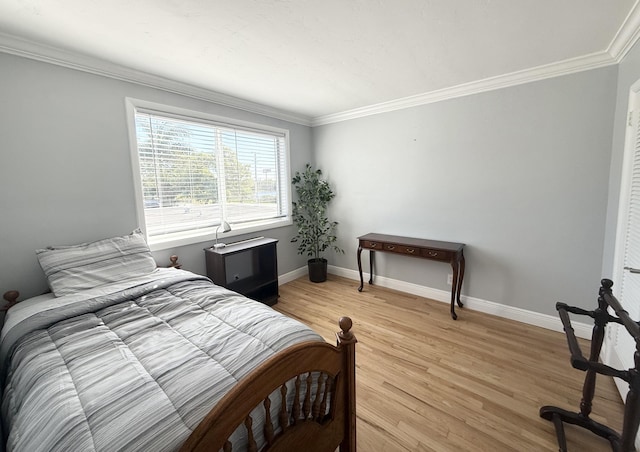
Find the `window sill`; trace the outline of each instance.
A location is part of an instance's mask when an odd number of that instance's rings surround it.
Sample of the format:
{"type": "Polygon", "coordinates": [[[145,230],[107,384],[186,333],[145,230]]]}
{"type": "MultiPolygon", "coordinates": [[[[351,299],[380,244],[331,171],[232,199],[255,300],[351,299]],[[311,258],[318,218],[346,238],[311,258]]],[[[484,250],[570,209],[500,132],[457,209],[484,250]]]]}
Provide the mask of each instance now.
{"type": "MultiPolygon", "coordinates": [[[[153,237],[147,237],[147,241],[152,252],[164,250],[206,242],[214,242],[216,237],[215,228],[208,228],[201,230],[170,234],[153,237]]],[[[218,242],[226,242],[231,237],[243,235],[292,225],[292,221],[290,218],[277,221],[271,221],[248,225],[243,227],[232,225],[232,230],[226,233],[218,232],[218,242]]]]}

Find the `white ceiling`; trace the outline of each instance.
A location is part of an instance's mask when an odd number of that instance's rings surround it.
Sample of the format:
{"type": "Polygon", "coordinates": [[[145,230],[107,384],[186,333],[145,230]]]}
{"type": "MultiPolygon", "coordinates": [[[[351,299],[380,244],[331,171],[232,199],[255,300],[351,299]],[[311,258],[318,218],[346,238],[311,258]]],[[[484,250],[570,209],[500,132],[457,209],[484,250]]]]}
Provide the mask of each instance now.
{"type": "Polygon", "coordinates": [[[639,19],[634,0],[225,0],[0,0],[0,50],[43,59],[43,54],[53,62],[100,71],[131,79],[149,76],[150,84],[161,85],[165,78],[202,91],[220,93],[232,105],[235,97],[280,110],[309,123],[331,122],[331,118],[375,110],[376,106],[400,107],[464,91],[465,86],[480,89],[610,64],[637,39],[639,19]]]}

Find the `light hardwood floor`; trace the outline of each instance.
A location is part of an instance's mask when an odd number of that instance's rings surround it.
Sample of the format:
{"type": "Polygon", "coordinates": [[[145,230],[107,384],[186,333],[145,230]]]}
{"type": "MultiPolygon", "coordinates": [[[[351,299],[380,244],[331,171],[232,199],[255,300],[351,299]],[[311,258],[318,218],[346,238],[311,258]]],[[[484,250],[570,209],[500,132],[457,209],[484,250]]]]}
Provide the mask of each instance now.
{"type": "MultiPolygon", "coordinates": [[[[564,334],[465,309],[458,310],[458,321],[450,319],[448,304],[366,284],[362,294],[357,291],[358,282],[329,274],[329,281],[319,284],[310,283],[305,277],[281,286],[279,301],[274,308],[305,323],[334,343],[338,317],[348,314],[354,321],[353,330],[357,337],[357,438],[359,451],[558,451],[555,432],[551,423],[540,418],[538,412],[541,405],[555,405],[577,412],[580,401],[584,373],[571,367],[564,334]]],[[[622,423],[623,404],[610,377],[598,376],[592,418],[620,431],[622,423]]],[[[568,425],[566,431],[570,451],[609,451],[608,442],[582,429],[568,425]]],[[[581,341],[583,353],[588,356],[588,341],[581,341]]]]}

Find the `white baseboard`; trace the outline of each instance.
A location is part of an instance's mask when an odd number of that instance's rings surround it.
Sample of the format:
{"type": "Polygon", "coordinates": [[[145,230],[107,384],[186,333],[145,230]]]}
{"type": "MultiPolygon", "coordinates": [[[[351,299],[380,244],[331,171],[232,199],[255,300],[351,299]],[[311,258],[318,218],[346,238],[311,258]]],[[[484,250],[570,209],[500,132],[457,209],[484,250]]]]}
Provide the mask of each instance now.
{"type": "MultiPolygon", "coordinates": [[[[560,317],[543,314],[473,297],[462,295],[461,299],[467,309],[486,313],[559,332],[563,332],[563,326],[560,317]]],[[[419,285],[377,275],[374,280],[376,285],[435,300],[446,303],[450,303],[451,297],[451,292],[419,285]]],[[[572,321],[572,326],[577,337],[591,339],[593,325],[572,321]]],[[[359,275],[357,271],[329,265],[327,269],[329,273],[359,281],[359,275]]],[[[286,275],[290,275],[294,273],[306,274],[306,268],[303,268],[301,273],[297,270],[286,275]]],[[[362,273],[366,284],[369,278],[369,273],[362,273]]]]}
{"type": "Polygon", "coordinates": [[[306,266],[292,271],[282,275],[278,275],[278,281],[279,285],[285,284],[301,277],[307,275],[308,271],[306,266]]]}

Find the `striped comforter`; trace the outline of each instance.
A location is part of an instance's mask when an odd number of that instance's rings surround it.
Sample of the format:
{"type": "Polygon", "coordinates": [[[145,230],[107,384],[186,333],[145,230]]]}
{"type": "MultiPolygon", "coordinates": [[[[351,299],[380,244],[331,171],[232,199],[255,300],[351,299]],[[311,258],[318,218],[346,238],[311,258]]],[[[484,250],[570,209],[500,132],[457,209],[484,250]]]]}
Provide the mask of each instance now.
{"type": "Polygon", "coordinates": [[[274,311],[270,308],[212,284],[205,278],[184,271],[160,269],[149,276],[78,295],[21,303],[9,311],[0,346],[1,375],[3,383],[2,415],[7,451],[111,451],[122,450],[165,451],[177,450],[201,420],[235,383],[268,357],[294,343],[322,339],[305,326],[274,311]]]}

